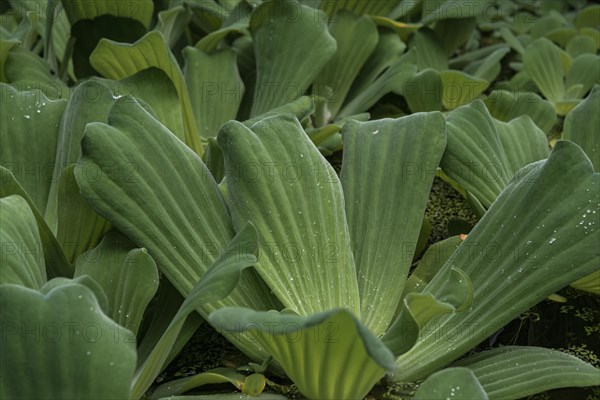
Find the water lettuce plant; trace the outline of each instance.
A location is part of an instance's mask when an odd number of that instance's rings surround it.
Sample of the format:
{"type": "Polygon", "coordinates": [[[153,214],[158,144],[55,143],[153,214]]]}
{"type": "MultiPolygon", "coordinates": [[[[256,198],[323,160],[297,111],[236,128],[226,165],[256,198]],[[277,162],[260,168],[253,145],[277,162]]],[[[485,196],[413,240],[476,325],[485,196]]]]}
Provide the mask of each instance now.
{"type": "Polygon", "coordinates": [[[228,383],[243,393],[202,395],[195,398],[284,398],[263,390],[283,390],[270,380],[289,380],[308,398],[363,398],[378,382],[412,386],[408,398],[520,398],[554,388],[600,385],[598,367],[554,349],[504,343],[481,352],[488,337],[493,343],[503,328],[566,285],[598,295],[600,222],[598,102],[599,6],[582,1],[444,0],[327,1],[311,0],[189,0],[117,2],[86,0],[35,2],[12,0],[1,5],[0,32],[0,325],[0,396],[10,398],[174,398],[203,384],[228,383]],[[157,378],[177,356],[205,320],[252,360],[243,368],[215,368],[158,385],[157,378]],[[480,221],[466,234],[427,244],[431,227],[424,217],[434,177],[441,177],[467,199],[480,221]]]}
{"type": "MultiPolygon", "coordinates": [[[[597,269],[597,253],[592,244],[598,237],[594,216],[600,204],[595,188],[599,179],[581,148],[569,142],[558,142],[548,159],[528,165],[513,178],[460,247],[422,290],[401,296],[416,243],[429,188],[445,146],[446,122],[440,113],[422,113],[394,120],[348,123],[344,129],[345,146],[341,182],[292,114],[268,117],[249,126],[235,121],[224,125],[217,139],[225,157],[225,185],[220,192],[208,173],[201,179],[201,160],[138,105],[123,98],[113,106],[108,124],[88,124],[82,145],[83,154],[75,173],[84,197],[117,228],[154,253],[175,287],[191,284],[180,267],[202,258],[202,240],[190,239],[187,226],[175,223],[194,197],[204,199],[201,204],[210,204],[200,185],[211,185],[210,193],[222,193],[236,230],[249,220],[256,226],[263,254],[254,269],[281,306],[270,311],[239,307],[264,293],[245,283],[219,308],[200,309],[246,354],[269,353],[304,394],[312,398],[360,398],[388,371],[397,380],[422,379],[455,360],[520,313],[567,284],[597,269]],[[127,159],[141,166],[132,185],[104,173],[96,180],[88,180],[80,173],[91,166],[105,172],[116,161],[127,159]],[[364,167],[375,158],[387,166],[373,171],[364,167]],[[578,213],[564,213],[558,202],[580,209],[578,213]],[[551,211],[542,215],[528,206],[532,202],[551,211]],[[407,206],[389,209],[391,200],[407,206]],[[169,260],[187,256],[179,266],[169,260]],[[183,171],[190,171],[189,181],[184,181],[183,171]],[[348,370],[347,365],[361,365],[360,369],[348,370]],[[188,165],[177,168],[171,160],[188,165]],[[586,244],[575,250],[573,243],[586,244]],[[142,198],[145,212],[140,213],[142,198]],[[171,158],[160,157],[166,151],[171,158]]],[[[579,385],[593,384],[597,371],[572,357],[572,369],[583,368],[579,385]]],[[[215,211],[203,206],[187,216],[200,221],[215,211]]],[[[522,391],[530,393],[552,387],[536,384],[522,391]]],[[[529,370],[530,377],[561,372],[529,370]]],[[[519,373],[511,376],[516,386],[521,385],[519,373]]]]}

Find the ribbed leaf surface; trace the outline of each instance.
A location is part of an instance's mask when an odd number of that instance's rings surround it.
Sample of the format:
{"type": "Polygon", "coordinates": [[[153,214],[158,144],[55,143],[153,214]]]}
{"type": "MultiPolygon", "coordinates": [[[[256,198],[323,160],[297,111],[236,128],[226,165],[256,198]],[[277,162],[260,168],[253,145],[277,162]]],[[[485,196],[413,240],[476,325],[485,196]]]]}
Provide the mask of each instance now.
{"type": "Polygon", "coordinates": [[[325,15],[319,11],[307,6],[301,5],[295,0],[265,1],[252,12],[250,23],[250,29],[254,43],[257,75],[251,117],[261,114],[296,99],[304,94],[321,69],[336,51],[336,42],[329,33],[325,21],[325,15]]]}
{"type": "Polygon", "coordinates": [[[578,146],[566,141],[559,141],[547,160],[531,164],[518,173],[424,291],[436,294],[444,286],[447,271],[455,266],[463,270],[471,279],[474,289],[473,306],[468,310],[439,318],[426,327],[428,334],[422,336],[414,347],[397,361],[396,379],[412,379],[425,376],[462,355],[521,313],[557,290],[597,269],[600,262],[600,249],[597,245],[600,238],[600,174],[594,173],[590,161],[578,146]]]}
{"type": "Polygon", "coordinates": [[[311,399],[362,399],[393,364],[393,355],[381,341],[376,337],[349,312],[343,309],[337,309],[306,317],[273,311],[267,312],[258,312],[242,308],[229,308],[218,310],[210,315],[209,320],[221,330],[228,332],[237,332],[250,331],[284,369],[286,373],[304,395],[311,399]]]}
{"type": "Polygon", "coordinates": [[[0,284],[16,284],[35,289],[39,289],[47,281],[44,257],[40,238],[35,218],[27,202],[21,197],[16,194],[0,199],[0,242],[2,247],[1,252],[0,284]]]}
{"type": "Polygon", "coordinates": [[[228,194],[234,224],[237,228],[249,220],[254,223],[259,233],[262,255],[256,268],[271,289],[284,305],[302,315],[307,315],[337,307],[345,307],[357,313],[359,308],[358,291],[348,229],[345,216],[342,188],[336,173],[315,147],[294,116],[288,114],[267,118],[255,124],[250,129],[241,123],[232,120],[223,126],[218,137],[218,142],[224,153],[228,194]]]}
{"type": "Polygon", "coordinates": [[[15,399],[72,399],[95,398],[120,400],[129,398],[129,390],[134,371],[136,357],[135,344],[131,339],[131,333],[116,324],[103,313],[92,291],[87,287],[77,283],[66,283],[51,290],[46,294],[16,285],[0,285],[0,319],[5,337],[0,343],[1,358],[0,397],[15,399]]]}
{"type": "MultiPolygon", "coordinates": [[[[115,103],[109,116],[109,125],[98,123],[88,124],[82,143],[83,154],[75,170],[76,178],[83,195],[96,211],[105,217],[138,246],[147,248],[161,270],[182,295],[186,296],[234,235],[228,211],[215,182],[205,165],[188,147],[151,116],[132,97],[123,97],[115,103]]],[[[273,301],[260,278],[254,272],[245,274],[240,285],[226,300],[204,307],[201,311],[204,315],[216,308],[226,305],[246,305],[258,309],[277,308],[277,302],[273,301]]]]}
{"type": "Polygon", "coordinates": [[[556,388],[567,387],[595,386],[600,385],[600,370],[573,356],[559,351],[539,347],[517,346],[507,346],[479,353],[458,362],[453,365],[471,369],[491,399],[509,399],[524,398],[531,395],[556,388]]]}
{"type": "Polygon", "coordinates": [[[446,145],[445,122],[440,112],[417,114],[393,120],[388,119],[362,123],[350,121],[343,128],[344,148],[342,175],[346,212],[356,267],[361,303],[362,321],[377,335],[383,334],[391,322],[402,292],[414,254],[427,201],[435,173],[446,145]]]}

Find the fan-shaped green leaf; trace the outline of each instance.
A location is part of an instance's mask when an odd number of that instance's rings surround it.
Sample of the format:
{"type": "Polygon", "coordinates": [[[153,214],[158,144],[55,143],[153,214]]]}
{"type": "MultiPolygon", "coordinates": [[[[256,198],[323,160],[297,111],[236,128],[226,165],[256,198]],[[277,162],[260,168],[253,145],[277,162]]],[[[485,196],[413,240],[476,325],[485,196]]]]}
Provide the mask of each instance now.
{"type": "Polygon", "coordinates": [[[476,101],[468,105],[461,107],[448,114],[446,118],[447,125],[448,141],[446,151],[441,162],[441,166],[445,173],[477,198],[486,208],[490,206],[503,188],[507,185],[510,178],[510,174],[507,167],[508,161],[502,147],[502,143],[494,123],[485,106],[481,101],[476,101]]]}
{"type": "Polygon", "coordinates": [[[589,53],[590,54],[596,54],[597,49],[596,42],[591,37],[583,35],[577,35],[570,40],[567,44],[566,50],[574,59],[580,55],[589,53]]]}
{"type": "Polygon", "coordinates": [[[431,111],[442,111],[442,103],[443,85],[439,73],[433,69],[428,68],[421,71],[406,83],[402,93],[407,102],[410,109],[413,113],[431,111]]]}
{"type": "Polygon", "coordinates": [[[448,58],[443,44],[434,31],[427,27],[425,27],[414,33],[410,41],[410,48],[416,52],[419,70],[430,68],[439,71],[448,69],[448,58]]]}
{"type": "Polygon", "coordinates": [[[541,38],[534,41],[527,47],[523,57],[526,70],[546,99],[554,103],[563,99],[565,95],[565,87],[563,79],[564,74],[561,59],[560,50],[551,42],[545,38],[541,38]]]}
{"type": "Polygon", "coordinates": [[[293,114],[300,121],[302,121],[314,112],[315,108],[313,100],[307,96],[303,96],[291,102],[254,117],[243,122],[247,127],[251,127],[256,123],[268,117],[281,115],[282,114],[293,114]]]}
{"type": "Polygon", "coordinates": [[[419,387],[414,396],[414,400],[450,399],[455,397],[459,399],[482,400],[486,400],[489,398],[481,384],[471,370],[464,368],[455,367],[442,370],[435,373],[428,377],[419,387]]]}
{"type": "Polygon", "coordinates": [[[208,320],[224,332],[240,332],[249,331],[283,368],[288,376],[305,396],[312,399],[362,399],[373,386],[393,364],[394,357],[384,344],[364,326],[347,309],[337,309],[305,317],[288,313],[280,313],[275,311],[259,312],[243,308],[225,308],[213,312],[208,320]]]}
{"type": "Polygon", "coordinates": [[[580,99],[595,85],[600,83],[600,57],[595,54],[583,54],[575,58],[567,74],[565,84],[570,98],[580,99]],[[577,86],[577,90],[572,89],[577,86]]]}
{"type": "Polygon", "coordinates": [[[575,357],[559,351],[539,347],[517,346],[507,346],[479,353],[461,360],[454,364],[454,366],[467,368],[473,372],[491,399],[522,398],[548,390],[565,387],[595,386],[600,385],[600,370],[575,357]]]}
{"type": "Polygon", "coordinates": [[[596,245],[600,237],[600,174],[594,173],[591,164],[580,148],[571,142],[559,141],[547,160],[528,165],[517,174],[461,245],[427,286],[424,292],[438,293],[445,282],[445,272],[456,266],[469,276],[475,289],[472,308],[462,312],[440,317],[426,328],[428,333],[422,336],[411,350],[398,359],[395,379],[414,379],[424,376],[456,359],[525,310],[562,287],[598,269],[600,254],[596,245]],[[453,337],[451,342],[439,340],[442,331],[444,337],[453,337]],[[503,301],[497,301],[501,293],[503,301]]]}
{"type": "Polygon", "coordinates": [[[381,31],[379,34],[379,39],[375,48],[363,66],[360,72],[352,86],[347,98],[352,99],[369,88],[378,78],[384,71],[396,63],[403,55],[406,49],[406,45],[396,33],[388,31],[381,31]]]}
{"type": "Polygon", "coordinates": [[[490,82],[496,79],[501,71],[501,66],[500,62],[510,50],[508,47],[504,47],[495,51],[486,57],[485,59],[471,64],[464,69],[465,72],[473,76],[490,82]]]}
{"type": "Polygon", "coordinates": [[[49,64],[43,59],[36,54],[27,50],[20,46],[15,46],[9,51],[4,64],[4,73],[6,80],[21,91],[28,91],[41,90],[50,100],[56,100],[69,97],[69,90],[65,84],[52,73],[49,64]]]}
{"type": "Polygon", "coordinates": [[[78,256],[97,245],[101,239],[103,234],[110,229],[110,223],[93,211],[81,195],[73,173],[75,164],[71,164],[63,170],[59,183],[58,194],[58,212],[57,216],[58,222],[56,237],[70,263],[74,264],[78,256]]]}
{"type": "Polygon", "coordinates": [[[0,395],[4,398],[67,399],[84,398],[97,398],[121,400],[128,398],[136,360],[135,343],[129,339],[130,333],[119,327],[99,310],[99,305],[91,290],[81,284],[71,283],[56,287],[45,295],[31,289],[13,285],[0,285],[0,300],[3,306],[0,310],[0,319],[5,337],[0,344],[1,354],[0,395]]]}
{"type": "Polygon", "coordinates": [[[8,80],[5,73],[5,64],[9,55],[10,51],[13,47],[17,46],[21,43],[17,40],[13,39],[0,39],[0,82],[7,82],[8,80]]]}
{"type": "Polygon", "coordinates": [[[193,47],[188,47],[183,50],[183,55],[186,63],[184,73],[190,96],[192,107],[197,117],[198,130],[203,138],[215,137],[221,125],[231,119],[235,119],[244,93],[244,84],[239,75],[236,60],[236,53],[231,49],[224,49],[211,54],[193,47]]]}
{"type": "Polygon", "coordinates": [[[110,231],[104,237],[101,243],[95,248],[84,253],[78,260],[76,265],[75,276],[89,275],[101,285],[108,297],[109,307],[107,314],[116,322],[136,334],[146,307],[156,292],[158,285],[158,272],[155,262],[148,254],[145,249],[136,248],[129,240],[117,231],[110,231]]]}
{"type": "Polygon", "coordinates": [[[422,220],[433,179],[446,145],[445,122],[440,112],[417,114],[393,120],[389,119],[360,123],[353,121],[346,123],[342,132],[344,140],[344,155],[342,171],[342,184],[344,191],[345,207],[356,268],[361,304],[362,321],[377,335],[383,334],[389,325],[399,301],[414,254],[422,220]]]}
{"type": "Polygon", "coordinates": [[[75,87],[71,99],[64,110],[60,124],[55,162],[53,168],[53,177],[48,198],[48,205],[44,217],[55,234],[58,228],[59,186],[61,181],[63,169],[76,162],[81,153],[80,144],[86,124],[90,122],[107,122],[108,112],[116,100],[109,86],[108,81],[97,78],[92,78],[75,87]]]}
{"type": "MultiPolygon", "coordinates": [[[[88,123],[82,143],[82,156],[75,170],[76,179],[83,195],[93,208],[107,219],[138,246],[147,248],[161,270],[182,295],[186,296],[233,236],[229,213],[212,176],[200,159],[186,146],[130,97],[124,97],[116,101],[109,115],[109,125],[98,123],[88,123]],[[132,165],[131,171],[115,170],[113,166],[123,164],[132,165]]],[[[228,305],[246,305],[259,309],[278,308],[278,303],[272,299],[262,280],[254,273],[245,273],[240,286],[225,300],[200,308],[204,315],[216,308],[228,305]]],[[[253,352],[255,347],[247,347],[244,351],[253,352]]]]}
{"type": "Polygon", "coordinates": [[[332,19],[329,26],[330,33],[336,41],[337,49],[334,55],[324,67],[315,81],[312,88],[314,94],[324,97],[326,110],[322,119],[323,123],[334,120],[344,101],[349,91],[351,86],[367,59],[374,49],[378,40],[378,35],[376,26],[371,19],[365,16],[358,17],[347,11],[340,11],[332,19]]]}
{"type": "Polygon", "coordinates": [[[512,176],[521,168],[530,163],[547,158],[549,154],[549,148],[546,136],[533,122],[526,114],[507,123],[505,122],[494,120],[497,132],[505,154],[508,168],[509,176],[512,176]]]}
{"type": "Polygon", "coordinates": [[[557,120],[556,114],[552,105],[533,92],[512,92],[504,90],[497,90],[492,92],[483,100],[492,117],[501,121],[507,122],[522,115],[528,115],[538,127],[547,133],[551,131],[557,120]]]}
{"type": "Polygon", "coordinates": [[[570,286],[576,289],[589,292],[600,296],[600,270],[593,273],[582,278],[570,284],[570,286]]]}
{"type": "Polygon", "coordinates": [[[489,81],[472,76],[461,71],[451,70],[440,71],[440,76],[443,86],[442,103],[445,109],[452,110],[458,107],[469,103],[478,97],[489,85],[489,81]]]}
{"type": "Polygon", "coordinates": [[[114,42],[103,38],[90,56],[91,65],[100,73],[110,79],[119,80],[130,76],[142,70],[153,67],[163,70],[173,83],[178,92],[181,109],[183,113],[183,119],[185,135],[185,141],[197,154],[201,155],[203,151],[187,89],[183,75],[175,58],[168,47],[162,34],[157,31],[151,31],[135,43],[131,44],[114,42]]]}
{"type": "Polygon", "coordinates": [[[122,96],[126,95],[130,95],[146,103],[152,110],[159,121],[181,140],[185,142],[185,135],[184,118],[176,87],[168,76],[164,71],[155,67],[145,69],[121,80],[116,82],[109,81],[107,82],[113,93],[113,101],[122,96]]]}
{"type": "MultiPolygon", "coordinates": [[[[376,77],[369,86],[365,87],[363,91],[354,93],[355,97],[348,96],[349,101],[344,105],[338,116],[338,119],[344,119],[365,112],[374,105],[387,93],[394,92],[398,94],[402,94],[406,83],[415,76],[417,69],[414,52],[408,52],[399,58],[392,64],[384,69],[381,74],[376,77]]],[[[365,63],[364,70],[369,64],[365,63]]]]}
{"type": "Polygon", "coordinates": [[[473,287],[467,275],[459,269],[452,269],[447,277],[446,285],[441,291],[438,299],[430,293],[409,293],[402,301],[399,314],[396,320],[381,339],[396,357],[405,353],[413,347],[419,336],[424,334],[423,329],[429,321],[441,315],[464,310],[471,305],[473,293],[473,287]]]}
{"type": "Polygon", "coordinates": [[[464,239],[459,236],[454,236],[435,243],[428,248],[416,267],[406,281],[402,298],[406,297],[410,293],[420,293],[439,271],[464,239]]]}
{"type": "Polygon", "coordinates": [[[329,33],[325,21],[325,15],[319,11],[307,6],[299,5],[296,0],[265,1],[252,12],[250,26],[255,50],[257,74],[251,117],[261,114],[298,98],[304,94],[309,86],[336,51],[336,42],[329,33]]]}
{"type": "Polygon", "coordinates": [[[264,253],[256,268],[271,289],[286,307],[304,315],[343,306],[358,313],[359,305],[356,276],[344,210],[342,188],[334,170],[314,146],[295,117],[288,114],[264,119],[254,124],[250,129],[240,122],[230,121],[222,127],[218,137],[219,145],[224,152],[228,195],[234,226],[239,227],[250,219],[257,228],[264,253]]]}

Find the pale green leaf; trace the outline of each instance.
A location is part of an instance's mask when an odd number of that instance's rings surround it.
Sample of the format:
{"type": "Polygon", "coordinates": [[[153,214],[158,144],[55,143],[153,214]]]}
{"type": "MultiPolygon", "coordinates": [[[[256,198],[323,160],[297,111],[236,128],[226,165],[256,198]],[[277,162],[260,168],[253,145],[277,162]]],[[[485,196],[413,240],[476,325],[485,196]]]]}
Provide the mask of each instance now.
{"type": "Polygon", "coordinates": [[[534,40],[527,48],[523,56],[525,67],[528,73],[546,99],[554,103],[563,99],[565,94],[565,86],[563,78],[564,75],[560,52],[557,46],[545,38],[534,40]]]}
{"type": "MultiPolygon", "coordinates": [[[[182,142],[157,121],[129,96],[116,101],[109,115],[109,125],[98,123],[88,123],[82,143],[83,154],[75,170],[76,179],[83,195],[93,208],[107,219],[138,246],[146,248],[163,273],[184,296],[188,296],[194,285],[218,256],[234,235],[228,211],[214,179],[202,161],[182,142]],[[134,166],[131,174],[116,174],[113,167],[125,163],[134,166]],[[89,175],[87,171],[96,171],[96,175],[89,175]]],[[[201,314],[206,315],[213,309],[228,305],[246,305],[258,309],[278,308],[278,303],[271,297],[262,280],[252,271],[244,274],[240,285],[227,299],[200,308],[201,314]]],[[[244,351],[255,351],[254,347],[244,347],[244,351]]],[[[236,343],[242,347],[248,344],[236,343]]]]}
{"type": "Polygon", "coordinates": [[[594,173],[591,164],[580,148],[571,142],[559,141],[547,160],[530,164],[517,174],[460,246],[424,290],[437,295],[445,284],[446,272],[456,266],[465,272],[473,283],[474,291],[472,307],[465,311],[437,318],[410,351],[398,359],[394,379],[409,380],[423,377],[461,356],[521,313],[566,285],[596,270],[600,259],[596,244],[600,238],[600,190],[600,174],[594,173]],[[452,341],[439,340],[451,336],[452,341]]]}
{"type": "Polygon", "coordinates": [[[326,100],[326,112],[322,119],[324,123],[335,119],[348,93],[353,82],[378,42],[378,35],[376,26],[371,19],[365,16],[358,17],[347,11],[342,11],[335,14],[329,25],[329,31],[337,43],[337,49],[334,55],[324,67],[313,84],[312,90],[313,94],[321,96],[326,100]]]}
{"type": "MultiPolygon", "coordinates": [[[[147,323],[146,328],[143,333],[143,337],[138,337],[138,361],[137,366],[142,365],[151,353],[181,306],[184,300],[183,296],[176,289],[168,280],[164,279],[160,282],[154,306],[150,305],[151,311],[148,315],[150,319],[147,323]]],[[[204,321],[198,313],[191,313],[187,318],[173,346],[169,355],[163,365],[163,369],[175,358],[204,321]]]]}
{"type": "Polygon", "coordinates": [[[575,58],[567,73],[565,83],[569,96],[567,97],[577,99],[581,98],[596,84],[600,84],[600,57],[595,54],[583,54],[575,58]],[[576,91],[571,90],[576,86],[578,86],[576,91]]]}
{"type": "Polygon", "coordinates": [[[528,116],[524,115],[507,123],[502,121],[494,120],[494,121],[501,144],[506,157],[509,175],[512,176],[523,167],[530,163],[547,158],[549,154],[549,148],[546,136],[533,122],[528,116]]]}
{"type": "Polygon", "coordinates": [[[388,31],[380,31],[377,45],[368,58],[352,86],[347,98],[352,99],[372,86],[375,81],[379,78],[381,74],[397,62],[403,55],[406,49],[406,45],[396,33],[388,31]]]}
{"type": "Polygon", "coordinates": [[[487,208],[491,205],[500,192],[508,183],[510,176],[508,169],[508,161],[495,125],[484,104],[480,101],[476,101],[466,106],[460,107],[447,115],[448,139],[447,149],[441,162],[441,167],[448,176],[474,195],[487,208]]]}
{"type": "Polygon", "coordinates": [[[454,366],[467,368],[473,372],[491,399],[522,398],[548,390],[565,387],[572,387],[595,386],[600,385],[600,370],[581,360],[571,355],[554,350],[539,347],[519,346],[507,346],[479,353],[457,362],[454,366]]]}
{"type": "Polygon", "coordinates": [[[37,55],[19,46],[15,46],[8,52],[4,66],[4,74],[7,81],[20,91],[28,91],[41,90],[50,100],[56,100],[69,97],[69,90],[65,84],[52,73],[49,64],[37,55]]]}
{"type": "Polygon", "coordinates": [[[420,293],[439,271],[464,239],[459,236],[454,236],[435,243],[428,248],[416,267],[406,281],[402,298],[406,297],[410,293],[420,293]]]}
{"type": "Polygon", "coordinates": [[[362,321],[377,335],[383,334],[391,322],[402,292],[405,280],[412,261],[427,201],[435,173],[446,145],[445,122],[441,113],[421,113],[393,120],[389,119],[360,123],[352,121],[345,124],[342,133],[344,140],[344,154],[342,172],[345,206],[355,263],[361,302],[362,321]]]}
{"type": "Polygon", "coordinates": [[[324,14],[307,6],[299,5],[296,0],[283,0],[279,1],[266,1],[256,8],[251,15],[250,29],[254,43],[257,73],[251,116],[255,116],[294,100],[303,95],[321,70],[336,52],[336,42],[329,33],[325,21],[324,14]],[[294,10],[290,16],[290,10],[294,10]]]}
{"type": "Polygon", "coordinates": [[[222,127],[218,137],[219,144],[224,153],[228,199],[235,227],[240,227],[249,219],[257,228],[263,253],[256,269],[285,307],[305,315],[336,307],[347,307],[358,314],[359,306],[357,283],[347,224],[345,218],[342,188],[336,173],[315,147],[294,116],[288,114],[266,118],[254,124],[251,129],[236,121],[230,121],[222,127]]]}
{"type": "Polygon", "coordinates": [[[600,269],[572,283],[570,286],[576,289],[589,292],[600,296],[600,269]]]}
{"type": "MultiPolygon", "coordinates": [[[[71,278],[59,277],[54,278],[45,283],[39,290],[39,292],[45,295],[59,286],[68,285],[75,283],[83,285],[92,291],[99,305],[99,309],[106,315],[108,308],[108,299],[101,285],[88,275],[84,275],[74,279],[71,278]]],[[[134,335],[130,332],[127,332],[129,336],[128,340],[134,339],[134,335]]]]}
{"type": "Polygon", "coordinates": [[[501,71],[501,65],[500,61],[509,53],[510,49],[506,46],[495,51],[483,60],[471,64],[464,69],[465,72],[477,78],[485,80],[489,82],[494,81],[501,71]]]}
{"type": "MultiPolygon", "coordinates": [[[[365,112],[374,105],[387,93],[394,92],[398,94],[402,94],[407,82],[416,75],[417,67],[415,64],[415,54],[411,51],[398,58],[393,64],[384,69],[380,75],[376,76],[372,82],[360,92],[355,92],[352,98],[352,94],[347,97],[349,100],[343,107],[338,116],[338,119],[344,119],[365,112]]],[[[363,80],[358,82],[363,84],[367,80],[363,80]]],[[[369,64],[365,62],[364,70],[369,64]]]]}
{"type": "Polygon", "coordinates": [[[482,385],[472,371],[467,368],[454,367],[442,370],[433,374],[420,384],[414,396],[415,400],[449,399],[453,398],[475,400],[488,400],[488,396],[482,385]]]}
{"type": "Polygon", "coordinates": [[[434,30],[444,47],[447,56],[453,54],[457,49],[465,44],[473,34],[473,33],[477,26],[477,21],[475,17],[466,16],[462,18],[443,19],[436,22],[434,30]]]}
{"type": "Polygon", "coordinates": [[[155,67],[142,70],[133,75],[116,82],[109,81],[107,82],[113,93],[113,102],[119,97],[126,95],[130,95],[142,101],[151,108],[154,113],[156,118],[181,140],[185,142],[185,134],[184,117],[176,87],[164,71],[155,67]]]}
{"type": "Polygon", "coordinates": [[[312,399],[362,399],[393,364],[394,357],[384,344],[363,325],[347,309],[336,309],[305,317],[289,313],[280,313],[275,311],[259,312],[243,308],[225,308],[211,313],[209,319],[219,330],[231,333],[249,331],[283,368],[287,375],[304,395],[312,399]]]}
{"type": "Polygon", "coordinates": [[[21,43],[17,40],[11,39],[0,39],[0,82],[8,82],[5,71],[5,65],[10,52],[12,48],[19,45],[21,43]]]}
{"type": "Polygon", "coordinates": [[[162,34],[157,31],[151,31],[134,44],[120,43],[103,38],[90,56],[91,65],[100,73],[110,79],[119,80],[133,75],[142,70],[153,67],[163,70],[173,83],[179,96],[180,106],[182,110],[186,144],[200,156],[203,151],[201,143],[183,74],[175,58],[168,47],[162,34]]]}
{"type": "Polygon", "coordinates": [[[571,57],[575,58],[583,54],[596,54],[597,49],[596,42],[591,37],[583,35],[578,35],[574,37],[567,43],[566,50],[571,56],[571,57]]]}

